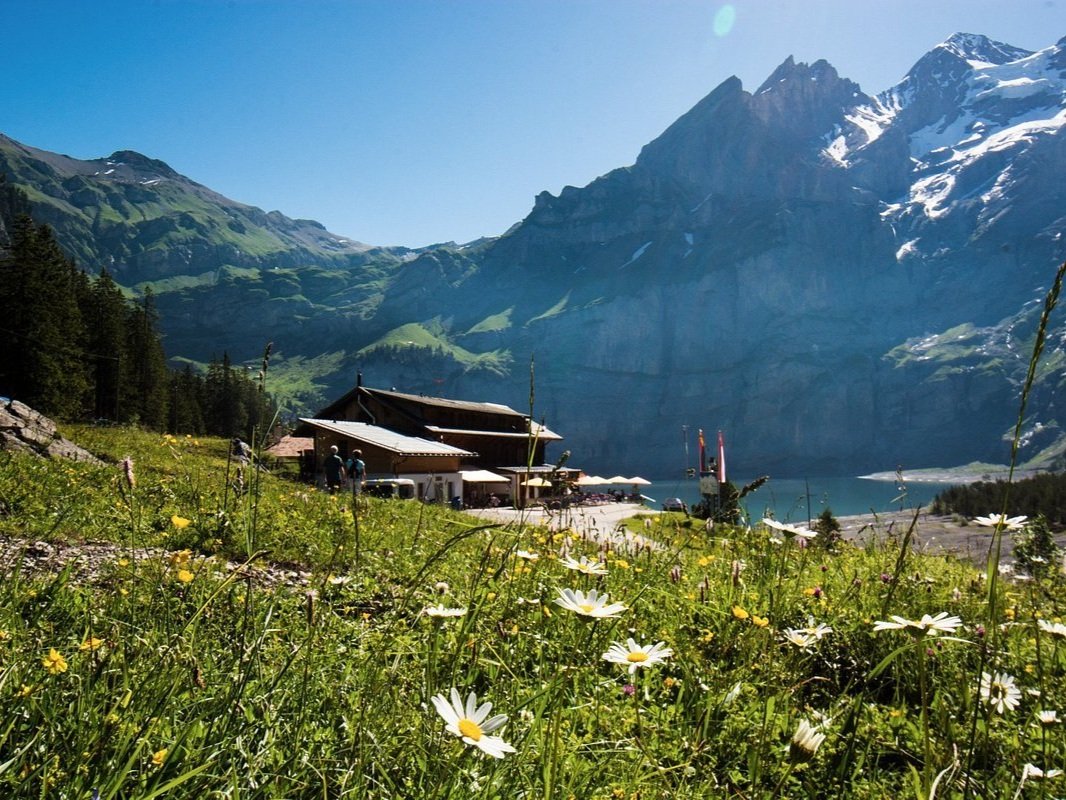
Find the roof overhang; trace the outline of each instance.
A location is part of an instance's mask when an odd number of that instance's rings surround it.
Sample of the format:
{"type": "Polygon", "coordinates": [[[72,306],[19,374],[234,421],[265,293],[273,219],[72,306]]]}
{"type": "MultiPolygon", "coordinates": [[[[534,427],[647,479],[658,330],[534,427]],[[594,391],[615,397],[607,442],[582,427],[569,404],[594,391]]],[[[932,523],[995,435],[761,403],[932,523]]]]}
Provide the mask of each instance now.
{"type": "Polygon", "coordinates": [[[317,430],[325,431],[368,444],[395,454],[405,456],[434,457],[476,457],[477,453],[442,443],[416,437],[406,436],[381,427],[359,422],[300,418],[300,421],[317,430]]]}
{"type": "Polygon", "coordinates": [[[500,475],[488,470],[478,469],[480,470],[460,470],[461,479],[465,483],[510,483],[510,478],[500,475]]]}
{"type": "MultiPolygon", "coordinates": [[[[525,440],[531,438],[531,434],[524,432],[480,430],[449,428],[431,425],[425,425],[426,430],[437,434],[448,435],[478,436],[496,438],[519,439],[525,440]]],[[[543,441],[563,440],[561,436],[542,426],[535,435],[536,439],[543,441]]]]}

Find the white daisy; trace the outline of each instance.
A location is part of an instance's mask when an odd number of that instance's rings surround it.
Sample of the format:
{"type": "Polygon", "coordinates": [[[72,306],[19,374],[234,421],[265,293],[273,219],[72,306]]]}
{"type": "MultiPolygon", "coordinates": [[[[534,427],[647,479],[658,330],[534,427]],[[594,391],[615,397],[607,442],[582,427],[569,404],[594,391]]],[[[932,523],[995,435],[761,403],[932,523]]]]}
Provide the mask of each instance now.
{"type": "Polygon", "coordinates": [[[431,606],[424,608],[422,613],[427,616],[437,618],[454,618],[464,616],[467,612],[467,608],[444,607],[442,603],[436,606],[431,606]]]}
{"type": "Polygon", "coordinates": [[[909,620],[896,615],[890,615],[891,621],[875,621],[874,626],[874,631],[892,630],[905,630],[918,637],[927,635],[932,636],[942,633],[954,633],[962,623],[961,619],[946,612],[940,612],[934,616],[926,614],[918,621],[909,620]]]}
{"type": "Polygon", "coordinates": [[[820,746],[826,738],[826,734],[820,732],[817,726],[811,726],[807,720],[802,719],[790,742],[789,750],[790,758],[795,762],[805,762],[813,758],[820,746]]]}
{"type": "Polygon", "coordinates": [[[628,638],[626,644],[615,642],[610,645],[608,651],[602,654],[602,658],[607,661],[628,667],[628,672],[631,676],[639,668],[653,666],[664,661],[673,655],[672,649],[665,646],[665,642],[659,642],[653,645],[638,645],[633,638],[628,638]]]}
{"type": "Polygon", "coordinates": [[[1038,619],[1037,623],[1040,629],[1045,632],[1050,634],[1055,637],[1066,638],[1066,624],[1055,622],[1050,622],[1044,619],[1038,619]]]}
{"type": "Polygon", "coordinates": [[[1013,710],[1018,706],[1021,694],[1014,681],[1014,677],[1006,673],[1000,673],[990,674],[986,672],[982,672],[980,691],[982,698],[1000,714],[1004,714],[1006,710],[1013,710]]]}
{"type": "Polygon", "coordinates": [[[506,715],[488,716],[492,708],[492,704],[488,702],[478,706],[476,693],[472,692],[468,695],[464,706],[457,688],[451,688],[450,693],[450,702],[442,693],[431,698],[438,713],[446,722],[446,731],[460,738],[467,744],[475,747],[491,757],[501,758],[508,753],[516,752],[515,748],[499,737],[488,735],[503,726],[507,720],[506,715]]]}
{"type": "Polygon", "coordinates": [[[809,539],[817,536],[818,532],[802,527],[788,524],[780,522],[771,518],[763,518],[762,522],[769,527],[780,532],[789,538],[798,537],[804,539],[809,539]]]}
{"type": "Polygon", "coordinates": [[[582,556],[576,560],[570,557],[563,558],[560,562],[566,568],[580,572],[587,575],[606,575],[608,572],[607,566],[603,563],[596,560],[590,560],[586,556],[582,556]]]}
{"type": "Polygon", "coordinates": [[[817,640],[820,640],[834,631],[829,625],[822,623],[815,624],[810,618],[808,621],[808,626],[802,630],[806,633],[812,636],[817,640]]]}
{"type": "Polygon", "coordinates": [[[1060,721],[1056,710],[1052,709],[1048,710],[1047,709],[1038,711],[1037,717],[1040,724],[1044,726],[1050,726],[1056,724],[1060,721]]]}
{"type": "Polygon", "coordinates": [[[1008,518],[1005,514],[991,514],[986,517],[978,516],[973,520],[979,525],[990,527],[997,527],[1009,530],[1019,530],[1023,528],[1028,516],[1017,516],[1008,518]]]}
{"type": "Polygon", "coordinates": [[[813,645],[818,639],[803,629],[794,629],[790,628],[783,631],[783,636],[784,640],[802,649],[806,649],[813,645]]]}
{"type": "Polygon", "coordinates": [[[559,595],[554,601],[555,605],[565,608],[585,617],[600,619],[600,618],[613,618],[628,608],[622,603],[607,603],[608,597],[606,593],[601,595],[594,588],[587,593],[567,588],[559,591],[559,595]]]}
{"type": "Polygon", "coordinates": [[[1027,762],[1023,767],[1022,782],[1031,779],[1048,779],[1057,777],[1063,774],[1062,769],[1055,769],[1043,770],[1035,765],[1027,762]]]}
{"type": "Polygon", "coordinates": [[[530,561],[535,561],[540,558],[539,554],[530,551],[522,550],[516,550],[515,555],[518,559],[530,561]]]}

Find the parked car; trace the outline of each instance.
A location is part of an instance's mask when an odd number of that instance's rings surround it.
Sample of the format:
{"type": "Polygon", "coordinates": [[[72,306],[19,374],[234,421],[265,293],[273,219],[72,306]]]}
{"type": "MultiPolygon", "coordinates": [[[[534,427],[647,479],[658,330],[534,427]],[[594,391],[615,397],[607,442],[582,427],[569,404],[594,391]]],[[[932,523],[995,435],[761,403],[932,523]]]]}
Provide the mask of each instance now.
{"type": "Polygon", "coordinates": [[[679,498],[673,497],[663,501],[662,506],[664,511],[670,511],[679,512],[687,514],[688,510],[686,503],[679,498]]]}
{"type": "Polygon", "coordinates": [[[414,499],[416,495],[416,485],[413,479],[370,479],[363,482],[363,492],[368,495],[381,498],[414,499]]]}

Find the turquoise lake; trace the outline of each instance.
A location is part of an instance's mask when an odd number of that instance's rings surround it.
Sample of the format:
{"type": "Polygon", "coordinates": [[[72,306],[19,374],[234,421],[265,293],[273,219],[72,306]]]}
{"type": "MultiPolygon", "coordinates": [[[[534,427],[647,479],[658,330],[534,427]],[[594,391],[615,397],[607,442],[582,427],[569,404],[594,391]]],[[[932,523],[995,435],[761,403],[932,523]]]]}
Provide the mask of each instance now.
{"type": "MultiPolygon", "coordinates": [[[[816,518],[828,505],[835,516],[886,512],[892,510],[911,509],[930,503],[937,493],[955,484],[927,482],[906,482],[902,489],[893,481],[878,481],[852,477],[770,478],[761,488],[745,497],[742,503],[752,519],[759,519],[772,510],[774,518],[782,521],[805,522],[808,518],[808,504],[811,519],[816,518]]],[[[691,507],[700,500],[698,481],[694,479],[657,479],[650,486],[642,487],[642,493],[655,501],[647,503],[657,509],[666,498],[678,497],[691,507]]],[[[730,478],[739,490],[752,478],[730,478]]]]}

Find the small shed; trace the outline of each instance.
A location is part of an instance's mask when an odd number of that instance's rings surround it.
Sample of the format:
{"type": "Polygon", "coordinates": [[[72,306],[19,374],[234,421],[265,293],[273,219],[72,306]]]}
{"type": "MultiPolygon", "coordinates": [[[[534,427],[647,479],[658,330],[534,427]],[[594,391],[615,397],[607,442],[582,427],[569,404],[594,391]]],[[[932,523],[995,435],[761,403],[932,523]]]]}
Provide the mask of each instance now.
{"type": "Polygon", "coordinates": [[[298,470],[301,476],[305,477],[313,475],[315,470],[314,447],[314,438],[285,435],[276,443],[263,451],[263,455],[271,462],[285,472],[298,470]]]}

